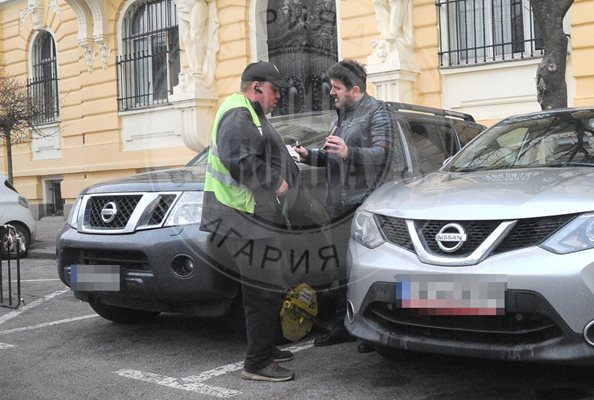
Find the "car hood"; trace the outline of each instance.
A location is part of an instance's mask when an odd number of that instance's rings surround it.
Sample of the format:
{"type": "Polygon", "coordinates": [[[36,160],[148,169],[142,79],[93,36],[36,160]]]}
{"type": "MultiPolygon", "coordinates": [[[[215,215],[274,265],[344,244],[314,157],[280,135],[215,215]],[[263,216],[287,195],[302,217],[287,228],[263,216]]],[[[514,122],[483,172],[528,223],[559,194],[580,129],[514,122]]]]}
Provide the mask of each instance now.
{"type": "Polygon", "coordinates": [[[419,179],[388,183],[380,188],[370,196],[363,206],[364,209],[380,214],[409,219],[433,219],[444,220],[505,219],[528,218],[543,216],[569,214],[594,210],[594,168],[545,168],[468,172],[462,173],[436,172],[419,179]]]}
{"type": "Polygon", "coordinates": [[[141,192],[174,191],[203,190],[205,177],[205,165],[172,169],[143,173],[121,179],[109,181],[89,187],[81,194],[91,194],[121,192],[141,192]]]}

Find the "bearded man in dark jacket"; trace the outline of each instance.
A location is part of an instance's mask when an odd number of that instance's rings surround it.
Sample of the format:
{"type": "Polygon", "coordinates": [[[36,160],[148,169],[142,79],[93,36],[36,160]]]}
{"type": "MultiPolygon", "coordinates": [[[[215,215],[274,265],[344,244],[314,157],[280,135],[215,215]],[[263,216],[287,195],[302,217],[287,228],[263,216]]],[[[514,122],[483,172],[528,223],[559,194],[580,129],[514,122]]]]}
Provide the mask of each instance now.
{"type": "MultiPolygon", "coordinates": [[[[366,89],[366,72],[363,66],[354,60],[343,60],[333,65],[326,73],[331,82],[330,94],[334,97],[337,113],[331,124],[330,132],[323,149],[309,150],[298,146],[294,148],[304,163],[315,166],[325,167],[328,185],[326,204],[335,222],[341,222],[332,230],[335,243],[347,242],[350,235],[350,222],[356,209],[370,193],[374,189],[384,181],[388,172],[395,143],[400,143],[394,140],[394,122],[385,103],[367,94],[366,89]]],[[[317,338],[314,343],[318,347],[354,340],[344,328],[344,316],[346,309],[346,287],[344,281],[335,292],[338,296],[339,305],[337,309],[334,330],[328,334],[317,338]]],[[[361,352],[371,351],[370,347],[363,344],[358,347],[361,352]]],[[[340,259],[345,260],[345,254],[340,259]]]]}

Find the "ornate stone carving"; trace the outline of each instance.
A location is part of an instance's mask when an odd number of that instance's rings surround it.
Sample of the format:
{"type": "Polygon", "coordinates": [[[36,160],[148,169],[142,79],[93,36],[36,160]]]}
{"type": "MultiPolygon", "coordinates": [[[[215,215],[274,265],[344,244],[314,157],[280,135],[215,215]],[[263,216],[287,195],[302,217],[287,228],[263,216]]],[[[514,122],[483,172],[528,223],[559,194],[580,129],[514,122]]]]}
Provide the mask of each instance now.
{"type": "Polygon", "coordinates": [[[38,30],[42,28],[41,21],[41,12],[42,8],[38,0],[28,0],[26,9],[20,11],[20,27],[23,27],[28,16],[31,16],[32,25],[34,30],[38,30]]]}

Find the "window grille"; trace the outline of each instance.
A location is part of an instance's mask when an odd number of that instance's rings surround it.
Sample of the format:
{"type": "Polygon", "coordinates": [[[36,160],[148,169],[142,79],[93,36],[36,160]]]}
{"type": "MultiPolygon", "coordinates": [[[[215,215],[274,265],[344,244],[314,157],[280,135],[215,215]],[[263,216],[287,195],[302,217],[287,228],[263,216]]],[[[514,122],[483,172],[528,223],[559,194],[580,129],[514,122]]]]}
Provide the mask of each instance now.
{"type": "Polygon", "coordinates": [[[118,106],[119,110],[137,109],[167,103],[169,95],[173,93],[173,87],[178,84],[178,77],[180,70],[180,57],[178,23],[175,3],[171,0],[138,1],[128,10],[123,23],[122,55],[118,57],[117,65],[118,77],[118,106]]]}
{"type": "Polygon", "coordinates": [[[46,31],[40,31],[34,41],[32,52],[32,76],[28,82],[29,95],[33,102],[35,110],[34,117],[34,124],[39,125],[55,122],[59,115],[58,81],[57,74],[56,53],[55,42],[51,34],[46,31]]]}
{"type": "Polygon", "coordinates": [[[436,4],[437,8],[441,34],[439,56],[441,67],[469,65],[501,61],[533,58],[542,56],[543,52],[542,36],[534,23],[534,18],[529,0],[438,0],[436,4]]]}

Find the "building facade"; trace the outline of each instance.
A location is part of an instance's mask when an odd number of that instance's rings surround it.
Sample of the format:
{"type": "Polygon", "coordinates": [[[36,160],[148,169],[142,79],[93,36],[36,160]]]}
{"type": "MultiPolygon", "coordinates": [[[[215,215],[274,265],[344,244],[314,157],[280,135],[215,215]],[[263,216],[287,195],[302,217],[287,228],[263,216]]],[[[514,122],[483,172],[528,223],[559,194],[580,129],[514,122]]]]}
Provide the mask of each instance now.
{"type": "MultiPolygon", "coordinates": [[[[328,66],[341,58],[354,58],[367,65],[371,92],[381,99],[407,102],[471,113],[480,121],[488,125],[510,114],[540,110],[536,97],[536,69],[542,57],[542,42],[532,17],[529,0],[245,0],[0,0],[0,55],[7,74],[27,82],[30,94],[41,111],[36,122],[43,136],[13,147],[14,186],[29,200],[37,216],[65,212],[84,186],[152,169],[181,166],[207,145],[216,106],[228,95],[238,90],[240,73],[248,62],[267,59],[277,64],[291,84],[277,112],[282,114],[328,108],[331,103],[323,73],[328,66]]],[[[565,31],[571,36],[567,62],[568,105],[572,106],[594,105],[594,0],[576,0],[565,20],[565,31]]],[[[5,151],[1,152],[0,170],[7,171],[5,151]]]]}

